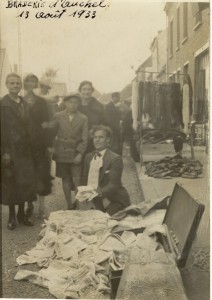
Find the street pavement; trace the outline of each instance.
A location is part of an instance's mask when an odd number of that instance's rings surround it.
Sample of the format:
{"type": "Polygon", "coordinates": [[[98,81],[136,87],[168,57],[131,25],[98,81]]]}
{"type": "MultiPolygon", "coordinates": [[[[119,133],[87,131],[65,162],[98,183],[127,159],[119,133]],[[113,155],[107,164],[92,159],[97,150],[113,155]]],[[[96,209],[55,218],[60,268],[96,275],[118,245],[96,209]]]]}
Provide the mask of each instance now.
{"type": "MultiPolygon", "coordinates": [[[[176,182],[181,184],[193,197],[205,205],[205,210],[201,221],[187,262],[186,269],[182,270],[182,277],[186,291],[189,300],[206,300],[210,299],[209,291],[210,287],[210,277],[208,267],[202,270],[199,266],[194,266],[194,258],[193,254],[199,252],[204,265],[209,265],[209,257],[204,254],[209,254],[210,236],[210,223],[209,219],[210,215],[210,204],[209,191],[210,187],[209,170],[209,158],[205,151],[205,147],[194,147],[195,158],[199,160],[203,165],[203,174],[201,178],[192,179],[184,178],[161,179],[145,176],[145,168],[141,163],[136,163],[136,168],[138,176],[143,192],[145,201],[169,195],[171,195],[176,182]]],[[[175,154],[174,149],[172,144],[146,144],[142,146],[142,155],[143,161],[152,161],[161,159],[167,156],[171,156],[175,154]]],[[[189,144],[184,144],[183,157],[191,158],[191,152],[189,144]]]]}

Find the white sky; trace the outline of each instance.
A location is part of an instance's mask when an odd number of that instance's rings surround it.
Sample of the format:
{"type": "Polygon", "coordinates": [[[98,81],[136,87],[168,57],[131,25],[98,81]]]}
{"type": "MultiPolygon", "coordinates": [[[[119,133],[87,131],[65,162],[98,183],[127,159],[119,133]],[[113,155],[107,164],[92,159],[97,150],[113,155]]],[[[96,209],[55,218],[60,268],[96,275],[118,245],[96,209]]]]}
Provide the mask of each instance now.
{"type": "MultiPolygon", "coordinates": [[[[98,9],[96,19],[80,19],[68,17],[59,20],[57,19],[37,20],[33,18],[27,19],[20,19],[22,68],[23,74],[30,72],[34,73],[40,77],[47,67],[53,67],[59,69],[57,81],[64,81],[68,83],[70,74],[71,82],[69,86],[74,91],[78,86],[79,82],[83,80],[88,80],[92,81],[96,89],[102,93],[116,91],[120,90],[134,78],[135,70],[150,54],[150,45],[159,30],[165,29],[166,25],[166,16],[163,10],[164,6],[164,2],[146,2],[139,0],[105,0],[110,2],[110,7],[107,9],[98,9]]],[[[18,63],[18,18],[16,18],[17,11],[15,8],[11,9],[5,9],[3,4],[7,0],[1,0],[2,40],[2,47],[6,47],[11,64],[18,63]]],[[[70,12],[76,11],[72,8],[70,12]]]]}

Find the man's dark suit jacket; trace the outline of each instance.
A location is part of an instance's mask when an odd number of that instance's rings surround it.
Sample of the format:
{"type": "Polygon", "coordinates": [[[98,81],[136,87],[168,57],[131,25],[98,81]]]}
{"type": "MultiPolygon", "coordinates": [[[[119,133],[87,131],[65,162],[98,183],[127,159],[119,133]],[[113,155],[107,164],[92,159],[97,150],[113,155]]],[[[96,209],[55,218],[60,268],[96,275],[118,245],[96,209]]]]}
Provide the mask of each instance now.
{"type": "Polygon", "coordinates": [[[122,153],[121,141],[120,124],[121,114],[119,110],[114,104],[112,101],[105,105],[104,112],[104,117],[106,125],[107,125],[112,129],[113,135],[111,143],[110,149],[116,153],[121,155],[122,153]]]}
{"type": "MultiPolygon", "coordinates": [[[[111,205],[114,205],[119,208],[118,210],[124,209],[126,207],[130,205],[130,199],[127,191],[122,185],[121,179],[123,168],[123,162],[121,157],[115,153],[107,149],[104,155],[103,160],[103,165],[100,170],[99,175],[99,188],[102,193],[102,199],[106,198],[111,201],[111,205]]],[[[88,176],[90,167],[90,163],[95,153],[91,152],[86,155],[84,162],[84,166],[82,180],[83,185],[87,185],[88,176]]]]}
{"type": "Polygon", "coordinates": [[[111,100],[110,102],[106,104],[104,109],[105,121],[108,126],[110,126],[113,131],[118,132],[120,131],[120,120],[121,114],[119,110],[114,104],[111,100]]]}

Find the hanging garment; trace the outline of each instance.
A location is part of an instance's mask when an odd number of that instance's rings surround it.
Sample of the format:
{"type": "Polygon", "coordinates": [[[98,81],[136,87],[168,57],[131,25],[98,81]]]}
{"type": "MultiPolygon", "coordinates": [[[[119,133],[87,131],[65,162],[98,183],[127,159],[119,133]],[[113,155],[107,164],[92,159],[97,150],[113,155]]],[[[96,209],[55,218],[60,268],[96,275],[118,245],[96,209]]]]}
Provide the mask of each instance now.
{"type": "Polygon", "coordinates": [[[190,112],[189,105],[190,107],[189,96],[189,88],[188,84],[185,84],[183,87],[183,94],[182,111],[183,117],[184,131],[187,135],[188,134],[188,130],[189,128],[188,129],[189,125],[188,127],[190,120],[190,112]]]}
{"type": "Polygon", "coordinates": [[[160,116],[161,118],[160,113],[161,113],[160,110],[160,85],[161,84],[157,83],[155,85],[155,125],[159,125],[160,121],[160,116]]]}
{"type": "Polygon", "coordinates": [[[159,85],[159,114],[160,118],[159,116],[159,121],[158,128],[160,128],[164,129],[165,127],[165,112],[164,108],[165,104],[165,100],[166,94],[165,95],[166,89],[165,91],[166,84],[164,83],[159,85]]]}
{"type": "Polygon", "coordinates": [[[174,119],[173,122],[174,126],[178,126],[177,127],[184,125],[182,123],[182,100],[180,88],[180,84],[178,83],[172,83],[172,114],[174,119]]]}
{"type": "Polygon", "coordinates": [[[143,102],[144,96],[144,83],[145,82],[141,81],[139,83],[139,101],[140,113],[141,117],[143,113],[143,104],[144,100],[143,102]]]}
{"type": "Polygon", "coordinates": [[[167,83],[166,86],[166,103],[165,107],[166,111],[166,128],[177,127],[181,125],[182,125],[182,105],[180,89],[180,84],[176,83],[167,83]]]}
{"type": "Polygon", "coordinates": [[[138,124],[138,83],[135,79],[132,84],[132,109],[133,125],[133,129],[136,130],[137,130],[138,124]]]}
{"type": "Polygon", "coordinates": [[[165,91],[164,108],[165,125],[165,128],[171,128],[172,118],[171,110],[172,96],[172,92],[171,85],[170,83],[165,85],[165,91]]]}
{"type": "Polygon", "coordinates": [[[150,82],[150,108],[149,115],[150,113],[151,123],[153,123],[155,126],[156,116],[156,83],[154,82],[150,82]]]}
{"type": "Polygon", "coordinates": [[[151,110],[151,82],[145,82],[144,84],[144,88],[143,105],[143,110],[144,116],[146,113],[150,114],[151,110]]]}

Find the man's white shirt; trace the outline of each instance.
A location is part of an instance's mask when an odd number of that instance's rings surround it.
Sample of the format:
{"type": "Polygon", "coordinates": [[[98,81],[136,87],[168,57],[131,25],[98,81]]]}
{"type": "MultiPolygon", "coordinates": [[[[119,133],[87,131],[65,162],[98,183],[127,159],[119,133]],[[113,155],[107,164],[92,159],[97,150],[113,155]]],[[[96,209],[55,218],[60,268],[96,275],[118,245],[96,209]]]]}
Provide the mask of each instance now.
{"type": "Polygon", "coordinates": [[[90,167],[88,176],[88,180],[87,184],[88,186],[92,186],[95,189],[97,189],[99,185],[99,173],[100,169],[103,165],[103,158],[107,149],[105,149],[103,150],[98,152],[98,154],[94,154],[94,156],[90,163],[90,167]]]}

